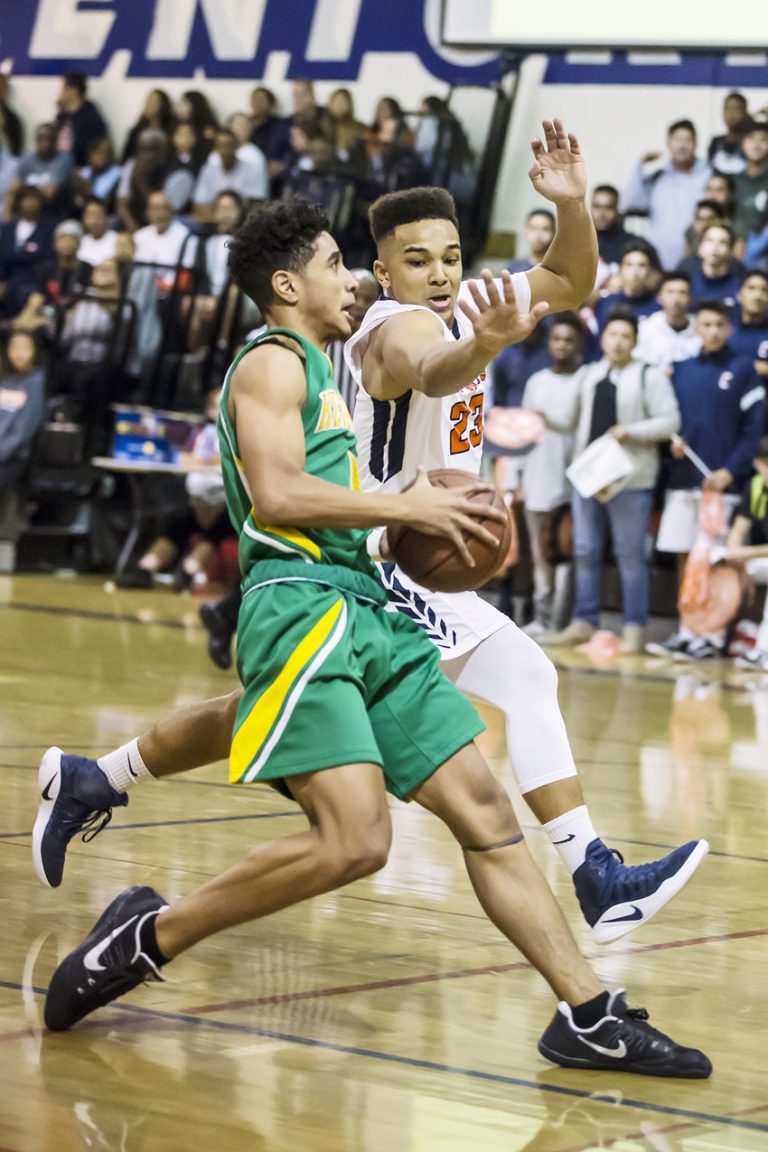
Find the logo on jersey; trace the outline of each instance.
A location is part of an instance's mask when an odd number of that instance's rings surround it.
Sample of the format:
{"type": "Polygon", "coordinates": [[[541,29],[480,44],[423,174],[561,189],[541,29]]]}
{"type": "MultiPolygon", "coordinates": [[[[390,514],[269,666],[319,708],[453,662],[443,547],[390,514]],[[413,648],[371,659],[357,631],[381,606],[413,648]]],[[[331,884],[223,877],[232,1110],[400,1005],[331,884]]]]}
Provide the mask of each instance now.
{"type": "Polygon", "coordinates": [[[472,383],[472,384],[461,389],[458,394],[461,395],[473,393],[485,383],[487,374],[484,370],[472,383]]]}
{"type": "Polygon", "coordinates": [[[353,429],[352,420],[344,400],[339,392],[335,389],[328,389],[320,392],[321,409],[314,432],[322,432],[337,429],[353,429]]]}
{"type": "Polygon", "coordinates": [[[718,380],[718,387],[722,390],[729,390],[733,379],[733,372],[727,371],[721,374],[718,380]]]}

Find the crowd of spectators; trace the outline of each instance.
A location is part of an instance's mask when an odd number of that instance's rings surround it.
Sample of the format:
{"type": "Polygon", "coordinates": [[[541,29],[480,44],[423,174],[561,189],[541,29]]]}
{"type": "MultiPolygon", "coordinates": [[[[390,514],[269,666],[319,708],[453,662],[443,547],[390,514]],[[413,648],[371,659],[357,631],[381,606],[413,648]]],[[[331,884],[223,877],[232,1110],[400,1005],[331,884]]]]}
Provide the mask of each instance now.
{"type": "MultiPolygon", "coordinates": [[[[311,196],[326,206],[348,262],[370,268],[372,253],[366,225],[366,206],[380,193],[426,182],[442,183],[462,198],[471,193],[473,158],[463,128],[442,98],[427,96],[416,113],[405,111],[393,96],[381,97],[370,125],[358,116],[350,90],[338,87],[321,107],[309,81],[294,81],[287,115],[267,87],[254,87],[249,106],[221,120],[202,91],[189,90],[174,104],[162,89],[151,90],[124,141],[117,140],[88,93],[85,75],[72,71],[61,80],[58,102],[25,147],[24,126],[12,106],[7,77],[0,78],[0,332],[8,346],[5,371],[9,380],[19,377],[17,336],[24,335],[34,378],[46,380],[42,409],[32,387],[25,414],[54,415],[85,424],[84,454],[107,447],[110,403],[128,400],[157,404],[172,399],[179,379],[196,380],[199,406],[232,349],[260,318],[228,283],[225,246],[250,204],[266,197],[311,196]],[[215,371],[206,379],[202,359],[215,371]]],[[[590,193],[600,255],[595,291],[577,316],[550,317],[522,344],[508,348],[492,367],[494,403],[535,407],[547,418],[546,440],[521,461],[517,476],[534,558],[534,631],[553,643],[575,643],[589,637],[599,623],[601,573],[610,536],[624,591],[624,650],[640,651],[648,612],[649,508],[662,514],[658,548],[685,555],[695,534],[701,489],[719,491],[728,507],[743,506],[743,488],[753,482],[758,441],[766,432],[764,379],[768,374],[768,123],[733,92],[723,102],[724,131],[700,150],[693,122],[681,118],[668,127],[665,151],[642,156],[621,189],[602,182],[590,193]],[[632,463],[620,489],[609,501],[572,495],[564,472],[571,458],[604,435],[619,442],[632,463]],[[572,505],[574,528],[575,611],[570,622],[553,606],[554,578],[545,543],[554,513],[572,505]]],[[[555,217],[540,207],[529,214],[514,271],[540,262],[554,234],[555,217]]],[[[723,638],[692,637],[683,630],[671,638],[668,650],[679,655],[719,654],[723,638]]],[[[29,450],[15,448],[4,475],[16,475],[29,450]]]]}
{"type": "MultiPolygon", "coordinates": [[[[704,156],[698,149],[695,125],[682,119],[669,125],[665,152],[642,156],[621,189],[604,183],[591,190],[591,207],[600,253],[596,285],[578,316],[549,317],[525,343],[507,350],[494,365],[495,403],[536,409],[546,420],[545,438],[521,459],[510,483],[524,505],[533,565],[533,617],[527,629],[548,646],[587,645],[599,628],[608,537],[620,579],[624,615],[620,652],[642,653],[649,610],[649,568],[666,553],[678,556],[678,576],[702,531],[702,493],[714,494],[723,512],[717,557],[764,571],[747,545],[764,546],[760,509],[766,469],[763,461],[768,421],[764,383],[768,373],[768,120],[751,116],[744,96],[730,92],[723,104],[724,133],[713,138],[704,156]],[[626,454],[625,473],[613,487],[586,497],[567,483],[565,468],[601,438],[618,442],[626,454]],[[550,560],[553,521],[561,522],[566,508],[572,518],[573,607],[565,621],[555,601],[555,573],[550,560]],[[727,525],[737,508],[742,512],[729,546],[727,525]]],[[[678,659],[712,659],[728,652],[728,630],[680,625],[665,643],[650,646],[656,654],[678,659]]],[[[536,209],[526,219],[524,256],[509,265],[512,270],[526,269],[542,257],[554,230],[550,213],[536,209]]],[[[767,624],[747,665],[768,670],[767,624]]]]}

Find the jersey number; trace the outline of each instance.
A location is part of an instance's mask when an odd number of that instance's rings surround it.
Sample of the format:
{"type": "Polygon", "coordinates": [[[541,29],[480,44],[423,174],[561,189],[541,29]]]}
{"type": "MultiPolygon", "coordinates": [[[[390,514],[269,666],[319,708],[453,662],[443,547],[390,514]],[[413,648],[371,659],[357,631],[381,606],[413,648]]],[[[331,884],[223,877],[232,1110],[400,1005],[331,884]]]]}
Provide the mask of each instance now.
{"type": "Polygon", "coordinates": [[[460,454],[481,446],[483,438],[483,407],[484,395],[481,391],[471,396],[468,403],[463,401],[458,401],[452,406],[450,414],[452,424],[450,442],[450,449],[451,455],[460,454]]]}

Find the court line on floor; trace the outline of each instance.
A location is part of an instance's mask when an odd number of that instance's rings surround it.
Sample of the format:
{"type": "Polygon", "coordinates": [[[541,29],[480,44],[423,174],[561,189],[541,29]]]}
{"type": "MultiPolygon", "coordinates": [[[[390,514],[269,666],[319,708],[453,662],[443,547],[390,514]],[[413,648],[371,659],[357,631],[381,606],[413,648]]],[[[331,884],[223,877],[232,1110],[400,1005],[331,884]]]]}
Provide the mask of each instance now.
{"type": "MultiPolygon", "coordinates": [[[[217,1031],[250,1036],[255,1036],[344,1055],[349,1055],[420,1070],[458,1076],[475,1080],[583,1099],[592,1098],[593,1093],[585,1090],[545,1084],[531,1080],[392,1053],[342,1044],[306,1036],[195,1016],[187,1012],[173,1012],[134,1005],[111,1004],[109,1008],[120,1013],[187,1025],[210,1028],[217,1031]]],[[[753,1131],[768,1132],[768,1125],[742,1119],[737,1115],[724,1115],[702,1112],[630,1098],[625,1098],[617,1102],[621,1107],[677,1117],[698,1123],[719,1124],[753,1131]]],[[[0,980],[0,987],[20,991],[26,990],[21,984],[0,980]]],[[[40,996],[46,995],[46,989],[31,987],[31,991],[40,996]]],[[[82,1027],[104,1027],[107,1023],[89,1022],[82,1027]]],[[[0,1034],[0,1043],[5,1042],[6,1036],[0,1034]]]]}
{"type": "Polygon", "coordinates": [[[75,617],[93,620],[136,624],[152,627],[162,627],[183,630],[205,631],[202,625],[198,623],[187,623],[177,620],[160,619],[142,620],[141,616],[127,613],[113,613],[95,610],[75,609],[61,606],[36,605],[17,601],[15,602],[0,602],[0,609],[75,617]]]}
{"type": "MultiPolygon", "coordinates": [[[[524,970],[532,970],[533,966],[526,960],[472,968],[465,968],[383,980],[253,998],[248,998],[194,1007],[186,1010],[188,1014],[200,1014],[337,996],[453,980],[489,975],[497,975],[524,970]]],[[[587,960],[598,960],[712,944],[756,937],[768,936],[768,927],[749,930],[625,947],[584,954],[587,960]]]]}
{"type": "MultiPolygon", "coordinates": [[[[117,833],[126,830],[169,827],[176,825],[187,825],[226,822],[232,820],[266,819],[279,817],[302,816],[301,810],[297,805],[295,810],[265,813],[215,817],[200,817],[181,820],[157,821],[111,824],[104,832],[117,833]]],[[[657,842],[645,841],[615,836],[609,836],[605,839],[612,844],[618,844],[657,849],[667,852],[674,850],[678,845],[657,842]]],[[[768,858],[736,854],[710,849],[708,855],[721,859],[768,864],[768,858]]],[[[217,784],[213,782],[172,780],[168,779],[162,783],[192,784],[205,785],[230,790],[235,786],[228,784],[217,784]]],[[[0,833],[0,840],[31,837],[31,830],[0,833]]],[[[5,769],[33,771],[35,766],[0,763],[0,770],[5,769]]],[[[546,835],[540,825],[522,823],[521,827],[524,831],[546,835]]]]}

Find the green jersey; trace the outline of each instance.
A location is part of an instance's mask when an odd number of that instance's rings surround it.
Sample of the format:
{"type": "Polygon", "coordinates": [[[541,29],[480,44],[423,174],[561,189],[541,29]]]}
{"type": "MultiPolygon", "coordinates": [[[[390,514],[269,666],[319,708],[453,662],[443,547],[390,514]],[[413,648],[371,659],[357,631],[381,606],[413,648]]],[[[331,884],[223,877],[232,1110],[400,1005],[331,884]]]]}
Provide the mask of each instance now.
{"type": "Polygon", "coordinates": [[[223,478],[229,515],[239,536],[239,563],[244,577],[262,560],[294,560],[310,564],[340,565],[373,575],[374,569],[366,548],[367,530],[277,526],[266,524],[257,516],[239,454],[236,435],[227,411],[227,397],[233,373],[244,355],[275,335],[289,336],[300,345],[305,356],[306,399],[302,413],[305,447],[305,472],[354,491],[359,488],[355,437],[348,409],[335,383],[329,358],[308,341],[288,329],[269,329],[246,345],[234,360],[226,375],[222,393],[218,426],[223,478]]]}

